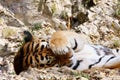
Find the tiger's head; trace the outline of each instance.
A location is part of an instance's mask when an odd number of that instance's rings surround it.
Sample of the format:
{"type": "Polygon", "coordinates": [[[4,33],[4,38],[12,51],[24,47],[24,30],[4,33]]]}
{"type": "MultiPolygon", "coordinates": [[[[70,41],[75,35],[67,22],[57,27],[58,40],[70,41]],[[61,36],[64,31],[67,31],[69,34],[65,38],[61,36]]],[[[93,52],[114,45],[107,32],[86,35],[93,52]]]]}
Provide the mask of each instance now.
{"type": "Polygon", "coordinates": [[[17,75],[21,73],[19,72],[21,72],[28,69],[30,67],[44,68],[54,66],[56,64],[56,60],[54,56],[55,56],[52,51],[48,46],[49,46],[48,43],[49,42],[45,40],[47,39],[42,39],[41,37],[41,39],[34,37],[29,31],[25,31],[23,32],[24,36],[24,42],[23,44],[18,51],[15,56],[14,59],[13,66],[14,64],[14,69],[17,75]]]}

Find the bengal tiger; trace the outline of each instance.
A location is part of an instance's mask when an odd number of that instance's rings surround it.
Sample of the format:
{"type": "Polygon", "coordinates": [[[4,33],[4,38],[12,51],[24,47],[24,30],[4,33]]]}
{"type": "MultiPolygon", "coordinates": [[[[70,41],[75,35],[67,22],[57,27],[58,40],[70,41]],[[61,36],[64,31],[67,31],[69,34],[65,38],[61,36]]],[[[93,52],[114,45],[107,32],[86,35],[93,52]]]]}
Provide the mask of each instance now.
{"type": "Polygon", "coordinates": [[[83,36],[79,34],[72,31],[58,31],[52,34],[51,38],[45,38],[47,39],[41,38],[40,39],[35,37],[28,31],[24,31],[25,39],[24,37],[25,42],[24,43],[20,48],[16,54],[14,60],[14,67],[16,74],[20,74],[20,72],[21,72],[28,69],[29,67],[44,68],[55,66],[61,67],[62,66],[67,66],[75,70],[79,70],[82,71],[88,69],[100,67],[109,68],[119,68],[120,66],[120,50],[118,49],[111,49],[100,45],[86,44],[86,41],[83,36]]]}

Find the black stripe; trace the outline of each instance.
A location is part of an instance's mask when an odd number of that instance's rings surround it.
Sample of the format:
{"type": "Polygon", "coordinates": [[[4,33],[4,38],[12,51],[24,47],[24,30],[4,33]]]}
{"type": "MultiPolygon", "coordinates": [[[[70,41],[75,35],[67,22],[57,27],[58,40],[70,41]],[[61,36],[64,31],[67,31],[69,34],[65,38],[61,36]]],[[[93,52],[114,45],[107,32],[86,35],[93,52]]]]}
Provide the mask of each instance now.
{"type": "Polygon", "coordinates": [[[74,64],[72,63],[67,66],[70,67],[74,64]]]}
{"type": "Polygon", "coordinates": [[[116,49],[116,52],[119,52],[119,49],[116,49]]]}
{"type": "MultiPolygon", "coordinates": [[[[47,65],[51,67],[55,65],[56,63],[56,61],[52,61],[50,64],[50,61],[47,65]]],[[[55,66],[58,67],[60,66],[55,66]]]]}
{"type": "Polygon", "coordinates": [[[39,56],[35,55],[35,60],[39,63],[38,57],[39,56]]]}
{"type": "Polygon", "coordinates": [[[39,42],[35,47],[36,50],[39,46],[39,42]]]}
{"type": "Polygon", "coordinates": [[[28,57],[30,56],[26,56],[25,62],[27,66],[28,64],[28,57]]]}
{"type": "Polygon", "coordinates": [[[73,50],[75,50],[76,49],[78,45],[76,39],[74,39],[75,43],[75,47],[74,45],[73,50]]]}
{"type": "Polygon", "coordinates": [[[105,53],[105,55],[113,54],[112,50],[109,48],[103,46],[103,48],[99,48],[105,53]]]}
{"type": "Polygon", "coordinates": [[[30,64],[32,64],[32,56],[30,56],[30,64]]]}
{"type": "Polygon", "coordinates": [[[45,58],[48,60],[48,56],[46,54],[45,58]]]}
{"type": "Polygon", "coordinates": [[[33,57],[35,54],[36,53],[38,52],[38,49],[36,49],[33,53],[33,57]]]}
{"type": "Polygon", "coordinates": [[[77,64],[76,62],[75,67],[74,65],[72,69],[75,69],[73,70],[77,69],[80,64],[80,62],[84,61],[82,60],[77,60],[77,64]]]}
{"type": "Polygon", "coordinates": [[[32,46],[31,50],[33,53],[34,43],[35,42],[32,42],[32,46]]]}
{"type": "MultiPolygon", "coordinates": [[[[72,60],[70,64],[68,64],[68,67],[71,67],[73,65],[72,60]]],[[[73,56],[72,54],[69,58],[71,59],[73,56]]]]}
{"type": "Polygon", "coordinates": [[[104,56],[103,55],[100,59],[99,57],[99,60],[93,64],[89,65],[89,67],[87,68],[91,69],[92,67],[93,66],[97,64],[101,61],[104,56]]]}
{"type": "Polygon", "coordinates": [[[41,46],[41,52],[44,48],[44,45],[41,46]]]}
{"type": "Polygon", "coordinates": [[[27,46],[26,56],[29,52],[29,50],[30,42],[27,46]]]}
{"type": "Polygon", "coordinates": [[[44,60],[44,58],[41,54],[40,57],[41,55],[41,60],[44,60]]]}
{"type": "Polygon", "coordinates": [[[114,56],[110,57],[106,62],[106,63],[110,61],[112,59],[116,57],[114,56]]]}
{"type": "Polygon", "coordinates": [[[96,47],[92,46],[90,47],[93,47],[97,54],[100,55],[100,53],[98,49],[96,47]]]}

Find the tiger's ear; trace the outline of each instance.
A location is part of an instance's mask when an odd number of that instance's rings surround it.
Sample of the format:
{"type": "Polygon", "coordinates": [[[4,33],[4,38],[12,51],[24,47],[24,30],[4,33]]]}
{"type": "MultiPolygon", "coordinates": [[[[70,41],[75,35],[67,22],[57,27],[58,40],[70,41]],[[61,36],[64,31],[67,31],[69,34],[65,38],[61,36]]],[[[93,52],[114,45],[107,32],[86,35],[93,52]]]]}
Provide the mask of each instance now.
{"type": "Polygon", "coordinates": [[[20,55],[17,54],[15,57],[13,63],[15,72],[18,76],[23,70],[22,61],[24,59],[21,58],[20,60],[20,55]]]}
{"type": "Polygon", "coordinates": [[[23,34],[25,43],[33,40],[33,35],[28,31],[23,31],[23,34]]]}
{"type": "Polygon", "coordinates": [[[24,56],[23,57],[24,51],[23,53],[23,48],[22,46],[16,54],[14,58],[13,64],[15,73],[18,75],[23,71],[28,69],[29,67],[29,65],[25,66],[23,66],[23,62],[24,56]]]}

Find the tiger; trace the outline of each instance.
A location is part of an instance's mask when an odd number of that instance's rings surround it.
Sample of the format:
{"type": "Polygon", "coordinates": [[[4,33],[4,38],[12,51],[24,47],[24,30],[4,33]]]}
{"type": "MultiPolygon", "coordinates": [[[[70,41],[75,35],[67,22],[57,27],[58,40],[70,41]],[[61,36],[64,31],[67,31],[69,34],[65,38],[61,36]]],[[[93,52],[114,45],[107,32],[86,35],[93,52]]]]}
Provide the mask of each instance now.
{"type": "Polygon", "coordinates": [[[23,32],[25,37],[24,38],[24,43],[20,48],[16,54],[15,56],[13,66],[14,64],[14,69],[17,75],[18,75],[23,71],[27,70],[29,67],[38,68],[38,69],[52,67],[54,66],[59,67],[66,66],[74,70],[79,70],[81,71],[93,68],[98,68],[100,67],[113,69],[114,68],[119,68],[120,66],[120,50],[118,49],[111,49],[107,47],[100,45],[90,44],[86,42],[86,39],[84,39],[84,36],[72,31],[68,31],[57,31],[50,36],[52,37],[46,38],[38,38],[33,35],[28,31],[25,31],[23,32]]]}
{"type": "MultiPolygon", "coordinates": [[[[69,54],[72,56],[67,58],[67,60],[71,61],[70,62],[69,64],[64,64],[66,65],[70,68],[74,70],[78,70],[82,71],[93,68],[107,68],[111,69],[120,68],[120,50],[118,49],[112,49],[105,46],[95,44],[87,43],[84,37],[84,36],[81,35],[72,31],[58,31],[54,33],[53,34],[49,42],[50,49],[52,50],[55,55],[60,55],[58,56],[69,54]]],[[[61,65],[60,63],[59,65],[61,65]]]]}

